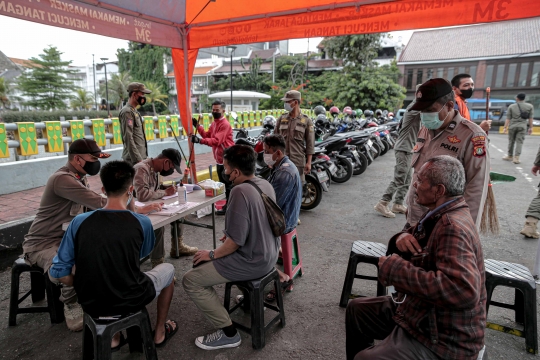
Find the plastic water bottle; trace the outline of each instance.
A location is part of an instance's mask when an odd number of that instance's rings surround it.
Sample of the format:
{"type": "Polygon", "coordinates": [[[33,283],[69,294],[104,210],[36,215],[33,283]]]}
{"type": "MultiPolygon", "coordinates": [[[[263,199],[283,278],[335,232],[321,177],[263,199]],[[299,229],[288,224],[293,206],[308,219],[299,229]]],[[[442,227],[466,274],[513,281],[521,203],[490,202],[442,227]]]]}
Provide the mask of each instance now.
{"type": "Polygon", "coordinates": [[[182,182],[181,181],[177,188],[179,205],[180,204],[185,204],[187,201],[187,192],[186,187],[184,187],[182,182]]]}

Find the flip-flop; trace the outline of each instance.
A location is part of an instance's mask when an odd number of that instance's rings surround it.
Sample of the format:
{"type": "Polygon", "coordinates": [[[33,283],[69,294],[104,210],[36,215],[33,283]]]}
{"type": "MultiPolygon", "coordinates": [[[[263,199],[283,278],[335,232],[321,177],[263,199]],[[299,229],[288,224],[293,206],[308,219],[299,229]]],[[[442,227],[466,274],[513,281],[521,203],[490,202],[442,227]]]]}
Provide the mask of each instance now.
{"type": "Polygon", "coordinates": [[[120,338],[119,344],[117,346],[113,347],[111,347],[111,353],[119,351],[123,345],[124,346],[127,342],[127,339],[125,338],[123,333],[121,333],[120,338]]]}
{"type": "Polygon", "coordinates": [[[176,325],[174,329],[172,329],[172,327],[169,323],[165,323],[165,337],[164,339],[161,343],[157,344],[156,342],[155,346],[156,348],[160,348],[165,346],[168,341],[175,335],[178,330],[178,324],[177,322],[173,320],[168,320],[174,323],[176,325]]]}
{"type": "MultiPolygon", "coordinates": [[[[288,288],[292,285],[293,285],[293,280],[291,277],[288,281],[284,282],[280,282],[280,285],[282,296],[288,288]]],[[[267,294],[266,299],[266,301],[271,302],[275,301],[276,299],[276,294],[274,289],[273,289],[267,294]]]]}

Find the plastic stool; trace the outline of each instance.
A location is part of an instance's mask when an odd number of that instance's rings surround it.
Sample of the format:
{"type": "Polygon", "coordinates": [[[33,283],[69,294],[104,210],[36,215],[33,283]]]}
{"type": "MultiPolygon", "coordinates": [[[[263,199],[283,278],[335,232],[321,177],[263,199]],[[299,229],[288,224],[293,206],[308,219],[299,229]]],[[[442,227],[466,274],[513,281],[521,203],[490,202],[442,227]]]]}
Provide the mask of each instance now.
{"type": "Polygon", "coordinates": [[[486,307],[486,317],[489,310],[489,305],[510,309],[515,311],[515,321],[524,325],[523,331],[488,322],[485,327],[525,338],[526,344],[526,351],[533,354],[538,354],[537,321],[536,294],[535,280],[529,270],[525,266],[497,260],[487,259],[485,261],[487,298],[486,307]],[[512,305],[491,300],[493,291],[498,285],[514,288],[515,292],[514,304],[512,305]]]}
{"type": "Polygon", "coordinates": [[[158,360],[151,328],[150,319],[145,307],[141,311],[115,319],[110,320],[94,318],[84,312],[83,339],[83,360],[107,360],[111,359],[111,342],[115,333],[126,329],[127,333],[127,338],[130,352],[144,352],[147,360],[158,360]]]}
{"type": "MultiPolygon", "coordinates": [[[[281,236],[282,259],[283,261],[284,273],[288,275],[292,279],[297,276],[303,276],[302,259],[300,251],[296,229],[294,229],[288,233],[281,236]]],[[[291,291],[293,290],[293,284],[286,290],[291,291]]]]}
{"type": "Polygon", "coordinates": [[[285,326],[285,316],[283,304],[283,299],[279,283],[279,274],[275,268],[269,273],[261,278],[253,280],[232,282],[226,283],[224,299],[224,306],[229,314],[233,312],[242,305],[246,298],[250,299],[251,329],[234,321],[233,322],[236,327],[248,333],[252,336],[252,345],[254,349],[262,349],[265,345],[265,332],[279,320],[282,328],[285,326]],[[250,294],[231,309],[230,308],[230,299],[232,286],[236,286],[246,291],[250,294]],[[264,302],[264,287],[272,281],[274,282],[274,290],[276,293],[277,306],[272,305],[264,302]],[[264,312],[265,307],[274,311],[279,313],[265,327],[264,312]]]}
{"type": "Polygon", "coordinates": [[[384,244],[373,242],[359,241],[355,241],[352,246],[345,279],[343,287],[339,307],[346,307],[349,299],[366,296],[365,295],[351,294],[353,283],[355,278],[358,279],[377,281],[377,296],[382,296],[386,295],[386,287],[381,284],[378,280],[378,277],[359,275],[356,273],[358,263],[367,263],[376,266],[378,271],[378,262],[380,257],[386,255],[387,248],[384,244]]]}
{"type": "Polygon", "coordinates": [[[13,263],[11,278],[11,288],[9,314],[9,326],[15,326],[17,314],[26,313],[37,313],[48,312],[50,315],[51,323],[56,324],[64,321],[63,304],[59,299],[60,298],[61,288],[52,283],[49,278],[42,268],[28,265],[23,259],[18,259],[13,263]],[[26,294],[19,298],[20,280],[20,275],[25,272],[30,272],[31,288],[26,294]],[[43,300],[47,295],[47,306],[41,306],[19,307],[19,304],[23,302],[31,294],[33,303],[43,300]]]}

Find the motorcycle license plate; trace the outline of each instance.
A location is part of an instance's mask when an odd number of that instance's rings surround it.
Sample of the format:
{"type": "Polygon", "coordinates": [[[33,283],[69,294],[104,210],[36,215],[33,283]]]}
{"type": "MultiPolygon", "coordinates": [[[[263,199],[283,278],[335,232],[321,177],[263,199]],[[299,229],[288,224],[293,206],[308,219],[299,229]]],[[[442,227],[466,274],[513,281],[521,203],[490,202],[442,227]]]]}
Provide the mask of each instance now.
{"type": "Polygon", "coordinates": [[[317,172],[317,176],[319,180],[321,183],[325,182],[329,180],[329,178],[326,172],[324,171],[320,171],[322,172],[317,172]]]}
{"type": "Polygon", "coordinates": [[[371,140],[368,140],[367,143],[369,147],[372,147],[373,143],[371,140]]]}
{"type": "Polygon", "coordinates": [[[329,169],[332,175],[335,175],[337,171],[338,170],[336,165],[333,162],[329,167],[329,169]]]}
{"type": "Polygon", "coordinates": [[[356,159],[358,156],[358,152],[355,150],[352,151],[352,152],[356,159]]]}

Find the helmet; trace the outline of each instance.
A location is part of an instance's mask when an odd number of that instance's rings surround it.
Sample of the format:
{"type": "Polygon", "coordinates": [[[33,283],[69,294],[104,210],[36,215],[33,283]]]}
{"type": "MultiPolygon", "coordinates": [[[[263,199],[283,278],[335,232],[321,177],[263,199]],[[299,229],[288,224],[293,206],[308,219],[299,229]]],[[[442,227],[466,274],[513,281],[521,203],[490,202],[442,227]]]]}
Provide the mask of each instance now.
{"type": "Polygon", "coordinates": [[[267,128],[274,129],[276,124],[276,120],[274,116],[269,115],[265,117],[263,121],[263,127],[267,128]]]}
{"type": "Polygon", "coordinates": [[[356,117],[357,113],[355,110],[352,110],[352,116],[355,117],[356,117]]]}
{"type": "Polygon", "coordinates": [[[346,115],[351,115],[352,113],[352,108],[349,106],[348,106],[343,109],[343,113],[348,114],[346,115]]]}
{"type": "Polygon", "coordinates": [[[389,112],[388,115],[390,117],[394,117],[394,113],[393,112],[389,112]]]}
{"type": "Polygon", "coordinates": [[[357,109],[356,112],[357,116],[360,116],[358,117],[362,116],[363,112],[361,109],[357,109]]]}
{"type": "Polygon", "coordinates": [[[364,113],[365,116],[368,117],[373,116],[373,111],[369,110],[365,110],[364,113]]]}
{"type": "Polygon", "coordinates": [[[340,112],[339,108],[335,106],[334,106],[330,108],[330,113],[333,114],[339,114],[340,112]]]}
{"type": "Polygon", "coordinates": [[[378,109],[376,109],[375,114],[378,116],[382,115],[382,110],[378,109]]]}
{"type": "Polygon", "coordinates": [[[326,116],[324,114],[321,114],[317,115],[315,124],[318,126],[322,126],[327,120],[326,116]]]}
{"type": "Polygon", "coordinates": [[[326,109],[321,105],[319,105],[315,107],[314,110],[315,115],[325,114],[326,113],[326,109]]]}
{"type": "Polygon", "coordinates": [[[383,116],[387,116],[388,114],[388,110],[385,110],[382,112],[383,116]]]}

